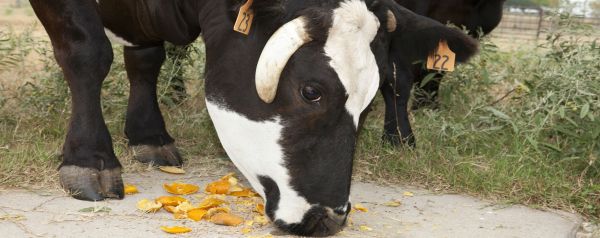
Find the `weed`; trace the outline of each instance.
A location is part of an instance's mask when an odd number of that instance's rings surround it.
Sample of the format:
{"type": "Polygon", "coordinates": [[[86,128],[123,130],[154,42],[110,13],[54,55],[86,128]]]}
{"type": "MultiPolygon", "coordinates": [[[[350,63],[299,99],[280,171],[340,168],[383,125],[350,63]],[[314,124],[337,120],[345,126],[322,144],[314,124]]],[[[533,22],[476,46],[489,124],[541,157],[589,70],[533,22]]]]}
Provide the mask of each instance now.
{"type": "Polygon", "coordinates": [[[550,32],[547,40],[535,48],[501,52],[487,40],[482,43],[482,53],[477,57],[444,80],[440,92],[441,110],[422,110],[414,112],[413,119],[418,148],[414,150],[391,151],[380,145],[377,135],[382,131],[383,111],[376,111],[367,122],[367,132],[362,135],[359,149],[359,158],[366,159],[375,173],[391,179],[422,184],[434,189],[450,189],[506,201],[545,206],[554,208],[573,209],[591,217],[600,218],[600,164],[597,159],[600,155],[600,66],[600,48],[596,41],[583,41],[579,36],[586,36],[590,29],[585,26],[574,26],[568,17],[556,15],[558,27],[550,32]]]}

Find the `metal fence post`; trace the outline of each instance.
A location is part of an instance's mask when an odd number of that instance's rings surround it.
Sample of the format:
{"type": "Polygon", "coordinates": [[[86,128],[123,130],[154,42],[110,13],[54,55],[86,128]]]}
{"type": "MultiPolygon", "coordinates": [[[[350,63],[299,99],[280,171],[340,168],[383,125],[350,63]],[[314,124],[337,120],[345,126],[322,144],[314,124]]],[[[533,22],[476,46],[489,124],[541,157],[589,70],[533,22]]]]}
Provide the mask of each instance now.
{"type": "Polygon", "coordinates": [[[539,10],[539,17],[537,31],[536,38],[536,42],[538,41],[540,36],[544,19],[544,9],[540,7],[538,10],[539,10]]]}

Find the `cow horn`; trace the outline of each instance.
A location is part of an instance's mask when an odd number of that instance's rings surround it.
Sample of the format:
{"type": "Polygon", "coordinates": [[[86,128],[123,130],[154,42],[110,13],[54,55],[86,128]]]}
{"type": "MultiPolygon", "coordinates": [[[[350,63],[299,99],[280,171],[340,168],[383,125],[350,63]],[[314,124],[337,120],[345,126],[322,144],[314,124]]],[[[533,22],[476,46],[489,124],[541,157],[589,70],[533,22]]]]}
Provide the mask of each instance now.
{"type": "Polygon", "coordinates": [[[279,28],[271,37],[266,44],[262,52],[257,65],[255,79],[256,87],[259,97],[266,103],[270,103],[274,100],[282,71],[293,54],[303,45],[312,40],[306,29],[306,19],[303,17],[298,17],[279,28]]]}

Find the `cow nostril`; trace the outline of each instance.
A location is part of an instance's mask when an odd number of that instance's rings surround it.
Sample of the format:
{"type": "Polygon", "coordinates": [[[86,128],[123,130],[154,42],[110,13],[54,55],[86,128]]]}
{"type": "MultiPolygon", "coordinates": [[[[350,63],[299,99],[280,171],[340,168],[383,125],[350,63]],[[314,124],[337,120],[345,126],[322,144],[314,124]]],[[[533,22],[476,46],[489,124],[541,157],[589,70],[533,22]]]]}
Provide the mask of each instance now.
{"type": "Polygon", "coordinates": [[[344,206],[339,207],[333,210],[337,215],[343,215],[347,216],[350,212],[352,208],[351,204],[350,202],[346,202],[348,203],[344,206]]]}

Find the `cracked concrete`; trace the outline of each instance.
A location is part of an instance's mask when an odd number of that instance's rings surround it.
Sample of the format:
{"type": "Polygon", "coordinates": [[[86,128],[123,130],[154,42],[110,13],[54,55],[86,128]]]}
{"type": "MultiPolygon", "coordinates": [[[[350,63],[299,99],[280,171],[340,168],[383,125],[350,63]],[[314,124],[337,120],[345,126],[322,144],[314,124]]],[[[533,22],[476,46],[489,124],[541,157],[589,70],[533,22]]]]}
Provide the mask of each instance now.
{"type": "MultiPolygon", "coordinates": [[[[560,211],[541,211],[519,206],[499,206],[467,196],[457,195],[438,195],[425,190],[397,187],[384,187],[372,184],[355,182],[352,189],[352,202],[361,204],[368,208],[369,212],[356,212],[351,215],[351,224],[337,236],[342,237],[501,237],[553,238],[576,237],[582,222],[578,215],[560,211]],[[401,206],[391,207],[382,204],[393,200],[400,200],[401,206]],[[368,226],[372,231],[361,230],[360,226],[368,226]],[[403,195],[407,191],[412,192],[414,196],[403,195]]],[[[255,230],[251,234],[243,235],[240,231],[242,227],[226,227],[214,225],[205,221],[200,222],[173,220],[169,213],[144,214],[136,210],[135,205],[138,200],[166,195],[161,186],[165,182],[182,181],[203,186],[219,177],[203,176],[193,173],[183,176],[171,175],[153,171],[139,174],[124,174],[124,181],[137,185],[141,193],[127,196],[124,200],[112,200],[93,203],[76,200],[66,196],[62,191],[39,191],[9,190],[0,192],[0,236],[5,238],[22,237],[161,237],[168,236],[160,230],[160,226],[186,225],[194,231],[180,236],[187,237],[242,237],[267,235],[286,236],[269,225],[255,230]],[[111,208],[111,212],[90,213],[78,211],[91,206],[111,208]]]]}

